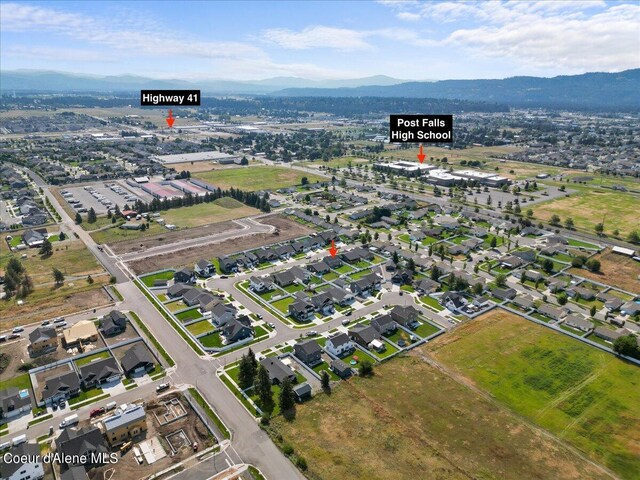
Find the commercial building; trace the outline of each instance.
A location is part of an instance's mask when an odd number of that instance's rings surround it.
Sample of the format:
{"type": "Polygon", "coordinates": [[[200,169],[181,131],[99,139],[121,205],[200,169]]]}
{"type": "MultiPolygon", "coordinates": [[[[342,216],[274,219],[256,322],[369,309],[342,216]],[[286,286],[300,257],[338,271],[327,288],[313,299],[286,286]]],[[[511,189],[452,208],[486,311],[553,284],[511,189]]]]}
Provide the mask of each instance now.
{"type": "Polygon", "coordinates": [[[158,183],[156,182],[149,182],[141,185],[142,190],[148,193],[154,197],[161,200],[166,199],[170,200],[171,199],[185,196],[183,192],[172,186],[167,182],[158,183]]]}
{"type": "Polygon", "coordinates": [[[410,177],[420,176],[427,172],[437,169],[435,165],[421,164],[416,162],[396,161],[398,162],[384,163],[375,163],[374,168],[375,170],[387,172],[410,177]]]}

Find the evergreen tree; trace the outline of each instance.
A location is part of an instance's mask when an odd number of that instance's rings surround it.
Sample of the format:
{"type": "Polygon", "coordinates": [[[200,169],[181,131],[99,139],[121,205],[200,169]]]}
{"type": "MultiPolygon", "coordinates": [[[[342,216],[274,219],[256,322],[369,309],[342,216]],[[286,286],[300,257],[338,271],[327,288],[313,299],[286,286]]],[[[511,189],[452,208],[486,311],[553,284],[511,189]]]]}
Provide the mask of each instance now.
{"type": "Polygon", "coordinates": [[[45,239],[39,251],[39,254],[45,257],[51,256],[53,253],[53,248],[51,242],[47,239],[45,239]]]}
{"type": "Polygon", "coordinates": [[[80,224],[83,222],[82,218],[79,212],[77,212],[75,216],[75,223],[79,225],[80,224]]]}
{"type": "Polygon", "coordinates": [[[52,273],[55,283],[56,286],[59,286],[63,284],[65,279],[64,274],[58,269],[53,267],[52,272],[52,273]]]}
{"type": "Polygon", "coordinates": [[[93,207],[91,207],[88,212],[87,219],[88,223],[93,224],[91,223],[95,223],[97,220],[97,218],[96,213],[93,207]]]}
{"type": "Polygon", "coordinates": [[[271,382],[266,368],[262,365],[260,365],[257,372],[255,386],[256,391],[260,404],[262,410],[271,413],[274,407],[273,397],[273,393],[271,389],[271,382]]]}
{"type": "Polygon", "coordinates": [[[283,380],[279,396],[279,404],[280,410],[284,415],[289,416],[295,416],[295,399],[292,385],[291,381],[288,377],[283,380]]]}
{"type": "Polygon", "coordinates": [[[254,382],[255,376],[255,369],[250,357],[244,354],[241,358],[239,366],[239,373],[238,378],[239,382],[239,386],[244,390],[252,386],[254,382]]]}
{"type": "Polygon", "coordinates": [[[329,393],[331,393],[331,390],[330,377],[327,371],[323,370],[321,377],[321,386],[324,392],[328,394],[329,393]]]}

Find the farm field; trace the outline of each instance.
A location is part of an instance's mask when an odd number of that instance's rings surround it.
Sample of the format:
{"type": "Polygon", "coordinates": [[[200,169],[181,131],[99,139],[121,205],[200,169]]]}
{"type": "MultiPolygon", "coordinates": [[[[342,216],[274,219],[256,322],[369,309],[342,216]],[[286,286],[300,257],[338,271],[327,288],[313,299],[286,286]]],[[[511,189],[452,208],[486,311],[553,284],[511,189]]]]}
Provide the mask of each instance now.
{"type": "MultiPolygon", "coordinates": [[[[625,237],[630,232],[633,225],[637,225],[637,213],[628,206],[640,201],[638,197],[629,193],[598,190],[581,191],[568,197],[560,198],[538,204],[533,207],[535,218],[546,221],[550,220],[554,214],[559,216],[563,222],[569,211],[576,228],[593,233],[595,225],[601,222],[605,217],[605,233],[610,235],[616,227],[620,232],[621,236],[625,237]]],[[[573,188],[570,184],[568,188],[573,188]]]]}
{"type": "Polygon", "coordinates": [[[593,257],[601,262],[601,273],[592,273],[585,269],[579,269],[573,268],[569,270],[570,273],[623,289],[632,292],[640,292],[640,264],[631,258],[614,253],[609,249],[593,257]]]}
{"type": "Polygon", "coordinates": [[[640,442],[640,404],[635,393],[640,387],[640,370],[636,366],[622,362],[613,356],[502,310],[498,309],[469,322],[448,335],[442,336],[421,349],[476,386],[487,391],[500,402],[584,452],[595,461],[607,467],[622,478],[636,478],[640,468],[638,449],[640,442]]]}
{"type": "Polygon", "coordinates": [[[205,203],[192,206],[169,210],[161,213],[167,224],[174,224],[181,228],[195,227],[213,223],[222,222],[244,217],[260,213],[258,209],[247,206],[240,202],[231,198],[222,198],[210,203],[205,203]]]}
{"type": "Polygon", "coordinates": [[[227,189],[233,187],[250,191],[268,189],[277,189],[291,186],[300,185],[302,177],[306,176],[310,183],[326,180],[326,178],[311,174],[303,173],[297,170],[283,167],[267,166],[257,166],[253,167],[235,168],[205,172],[196,172],[193,177],[203,180],[223,189],[227,189]]]}
{"type": "Polygon", "coordinates": [[[282,418],[272,418],[270,432],[276,443],[293,447],[295,454],[302,456],[308,465],[307,477],[314,479],[413,479],[418,478],[443,479],[524,479],[570,479],[607,478],[602,472],[553,439],[530,427],[506,409],[497,406],[477,393],[415,356],[398,357],[377,367],[373,378],[354,378],[348,382],[343,382],[328,396],[322,394],[298,407],[296,419],[290,423],[282,418]],[[416,472],[429,472],[428,477],[422,477],[416,472]]]}

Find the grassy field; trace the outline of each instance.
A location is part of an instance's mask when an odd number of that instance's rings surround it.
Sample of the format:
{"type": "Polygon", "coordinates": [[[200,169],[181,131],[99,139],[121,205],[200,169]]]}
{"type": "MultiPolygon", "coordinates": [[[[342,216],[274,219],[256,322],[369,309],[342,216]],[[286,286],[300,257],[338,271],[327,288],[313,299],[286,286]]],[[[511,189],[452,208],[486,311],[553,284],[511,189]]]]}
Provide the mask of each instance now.
{"type": "Polygon", "coordinates": [[[632,292],[640,292],[640,263],[628,257],[613,253],[611,250],[607,250],[593,257],[600,261],[601,265],[601,273],[592,273],[585,269],[577,269],[573,268],[569,270],[570,273],[584,277],[632,292]]]}
{"type": "MultiPolygon", "coordinates": [[[[639,203],[640,197],[629,193],[608,191],[595,189],[590,191],[584,190],[570,196],[538,204],[533,207],[535,218],[547,221],[555,214],[563,220],[570,215],[574,222],[576,228],[593,233],[595,225],[605,220],[605,233],[610,234],[617,228],[622,236],[626,236],[631,230],[633,226],[638,224],[636,211],[628,206],[639,203]]],[[[571,184],[568,188],[574,188],[571,184]]]]}
{"type": "Polygon", "coordinates": [[[500,402],[583,451],[594,460],[606,466],[623,478],[637,478],[640,471],[640,403],[636,400],[640,386],[640,370],[635,366],[623,362],[611,355],[502,310],[495,310],[428,344],[423,350],[488,392],[500,402]]]}
{"type": "Polygon", "coordinates": [[[154,222],[153,221],[145,231],[137,230],[124,230],[116,227],[92,232],[91,236],[96,243],[101,244],[107,244],[121,241],[134,239],[169,232],[166,228],[154,222]]]}
{"type": "Polygon", "coordinates": [[[167,224],[174,224],[179,227],[184,228],[193,227],[231,220],[257,214],[259,210],[245,205],[238,201],[231,198],[221,198],[212,203],[202,204],[170,210],[162,213],[162,218],[164,218],[167,224]]]}
{"type": "Polygon", "coordinates": [[[80,367],[88,364],[94,361],[96,361],[100,359],[105,359],[110,357],[111,356],[108,351],[103,351],[80,359],[75,362],[78,367],[80,367]]]}
{"type": "Polygon", "coordinates": [[[341,168],[348,167],[350,163],[354,168],[358,165],[364,165],[369,163],[368,159],[358,157],[350,156],[345,156],[343,157],[336,157],[332,159],[327,162],[320,160],[309,162],[296,162],[295,165],[300,165],[304,166],[313,165],[323,165],[329,168],[341,168]]]}
{"type": "Polygon", "coordinates": [[[595,468],[555,441],[529,427],[517,417],[414,356],[397,358],[377,367],[373,378],[356,378],[342,383],[329,395],[317,395],[313,400],[298,407],[296,420],[288,422],[282,418],[272,420],[271,435],[279,445],[290,445],[308,464],[307,477],[313,479],[414,479],[418,478],[441,479],[569,479],[604,478],[595,468]]]}
{"type": "Polygon", "coordinates": [[[223,189],[233,187],[251,191],[266,189],[277,189],[290,186],[299,185],[302,177],[306,176],[311,184],[317,181],[326,181],[326,178],[311,174],[301,172],[290,168],[270,166],[257,166],[253,167],[237,168],[195,173],[193,176],[208,182],[223,189]]]}

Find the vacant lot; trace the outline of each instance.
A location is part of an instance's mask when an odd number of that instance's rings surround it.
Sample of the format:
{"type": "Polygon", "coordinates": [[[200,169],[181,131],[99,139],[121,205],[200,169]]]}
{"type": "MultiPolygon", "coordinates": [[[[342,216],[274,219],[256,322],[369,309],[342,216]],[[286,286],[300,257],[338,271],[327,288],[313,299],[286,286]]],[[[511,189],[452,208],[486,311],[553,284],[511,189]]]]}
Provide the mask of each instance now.
{"type": "Polygon", "coordinates": [[[422,350],[468,379],[520,414],[577,447],[596,461],[611,469],[623,478],[637,478],[640,471],[640,404],[637,393],[640,389],[640,369],[611,355],[499,309],[476,319],[428,344],[422,350]]]}
{"type": "Polygon", "coordinates": [[[355,378],[340,385],[330,396],[321,395],[298,408],[297,418],[290,423],[280,417],[272,421],[274,437],[281,434],[283,443],[290,444],[308,463],[307,476],[312,479],[470,479],[571,479],[604,478],[602,473],[555,440],[530,427],[512,414],[415,356],[398,358],[375,368],[376,375],[370,379],[355,378]]]}
{"type": "MultiPolygon", "coordinates": [[[[203,257],[209,259],[234,253],[300,237],[310,234],[313,230],[299,223],[279,215],[274,215],[258,219],[260,223],[277,227],[280,233],[276,235],[267,233],[244,236],[225,241],[216,245],[214,250],[212,244],[181,250],[170,254],[154,256],[130,263],[131,268],[138,274],[169,268],[178,268],[192,264],[203,257]]],[[[199,228],[210,228],[219,225],[227,225],[231,222],[221,223],[199,228]]],[[[194,232],[197,228],[174,233],[181,233],[194,232]]],[[[168,243],[167,239],[162,243],[168,243]]],[[[115,244],[119,248],[121,244],[115,244]]],[[[130,251],[138,249],[134,247],[130,251]]]]}
{"type": "Polygon", "coordinates": [[[351,156],[344,156],[342,157],[336,157],[326,162],[322,160],[318,160],[310,162],[298,162],[297,165],[307,166],[312,165],[321,166],[325,166],[329,168],[339,168],[348,167],[350,163],[354,168],[358,165],[362,165],[369,164],[370,160],[363,158],[351,156]]]}
{"type": "Polygon", "coordinates": [[[199,178],[223,189],[227,189],[233,187],[249,191],[283,188],[300,184],[302,177],[306,176],[310,183],[326,180],[326,178],[301,172],[291,168],[267,166],[251,166],[238,168],[216,170],[207,172],[200,172],[193,175],[195,178],[199,178]]]}
{"type": "Polygon", "coordinates": [[[260,213],[257,209],[245,205],[237,200],[230,198],[221,198],[211,203],[205,203],[188,207],[170,210],[161,213],[167,224],[174,224],[180,228],[201,226],[214,223],[223,222],[260,213]]]}
{"type": "Polygon", "coordinates": [[[613,230],[617,228],[622,236],[626,236],[637,223],[637,212],[629,206],[640,203],[640,198],[630,193],[616,192],[595,189],[590,191],[583,190],[577,194],[538,204],[533,208],[536,219],[549,220],[555,214],[563,220],[569,216],[573,219],[576,228],[593,232],[596,224],[602,222],[605,218],[605,233],[611,234],[613,230]]]}
{"type": "Polygon", "coordinates": [[[161,232],[154,235],[122,241],[110,244],[110,248],[117,254],[123,254],[142,250],[171,243],[175,243],[184,240],[204,237],[208,235],[212,235],[223,232],[240,229],[241,227],[235,223],[231,222],[221,222],[219,223],[187,229],[172,231],[162,228],[161,232]]]}
{"type": "Polygon", "coordinates": [[[613,253],[612,251],[607,249],[606,251],[593,257],[599,260],[601,264],[601,273],[592,273],[585,269],[571,269],[570,273],[623,289],[628,291],[637,293],[640,292],[640,263],[629,257],[613,253]]]}

